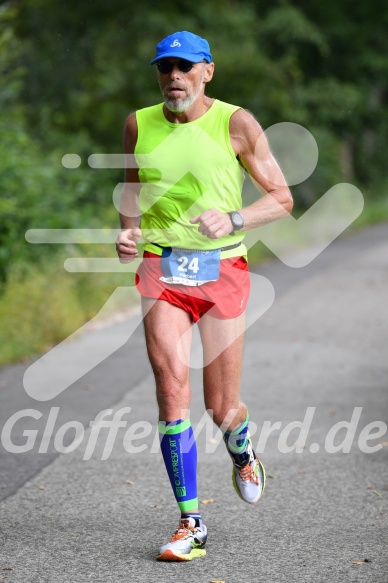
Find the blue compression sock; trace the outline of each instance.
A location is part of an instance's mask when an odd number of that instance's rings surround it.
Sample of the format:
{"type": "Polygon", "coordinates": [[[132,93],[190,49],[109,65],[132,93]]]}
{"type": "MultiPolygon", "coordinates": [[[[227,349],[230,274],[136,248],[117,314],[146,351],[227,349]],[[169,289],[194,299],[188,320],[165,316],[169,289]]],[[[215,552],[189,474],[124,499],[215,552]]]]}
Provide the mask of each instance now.
{"type": "Polygon", "coordinates": [[[223,436],[228,452],[234,461],[239,465],[243,465],[247,462],[249,458],[247,454],[248,442],[248,438],[247,436],[248,432],[249,414],[247,413],[246,419],[231,431],[225,431],[223,436]]]}
{"type": "Polygon", "coordinates": [[[176,500],[182,513],[198,508],[197,481],[196,473],[197,465],[197,448],[190,420],[179,420],[172,422],[159,421],[158,427],[162,452],[166,468],[176,500]]]}

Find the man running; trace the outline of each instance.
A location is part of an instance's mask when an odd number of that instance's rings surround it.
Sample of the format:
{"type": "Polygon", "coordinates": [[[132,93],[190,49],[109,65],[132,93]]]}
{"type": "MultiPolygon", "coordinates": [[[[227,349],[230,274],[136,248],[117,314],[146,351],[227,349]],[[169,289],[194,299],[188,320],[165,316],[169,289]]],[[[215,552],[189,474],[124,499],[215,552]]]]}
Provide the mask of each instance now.
{"type": "Polygon", "coordinates": [[[213,77],[214,67],[208,41],[185,30],[168,36],[157,45],[155,58],[150,62],[156,66],[163,103],[136,111],[127,117],[124,129],[124,151],[135,157],[137,169],[128,168],[122,194],[120,216],[122,230],[115,243],[121,263],[129,262],[138,256],[137,244],[142,237],[144,254],[136,276],[137,289],[141,293],[147,351],[155,377],[161,449],[172,488],[181,513],[180,523],[172,538],[160,548],[158,560],[188,560],[205,554],[207,531],[198,508],[197,485],[197,450],[189,417],[190,397],[189,383],[191,332],[194,323],[198,323],[204,354],[203,386],[206,409],[223,432],[225,444],[232,460],[232,477],[234,488],[242,500],[255,505],[265,488],[265,469],[253,450],[248,430],[248,410],[239,397],[245,323],[245,309],[249,294],[249,275],[243,238],[246,231],[285,216],[292,210],[292,198],[283,176],[270,151],[261,127],[249,112],[205,95],[205,86],[213,77]],[[242,208],[241,194],[245,169],[263,195],[251,205],[242,208]]]}

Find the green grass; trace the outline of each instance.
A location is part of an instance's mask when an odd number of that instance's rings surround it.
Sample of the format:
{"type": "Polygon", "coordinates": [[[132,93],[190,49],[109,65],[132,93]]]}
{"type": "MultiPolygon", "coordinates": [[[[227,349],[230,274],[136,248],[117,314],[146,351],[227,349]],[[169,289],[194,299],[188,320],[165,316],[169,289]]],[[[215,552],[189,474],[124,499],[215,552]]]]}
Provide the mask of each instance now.
{"type": "MultiPolygon", "coordinates": [[[[63,340],[96,315],[118,286],[133,286],[134,274],[118,273],[68,273],[63,266],[65,255],[57,255],[42,267],[31,269],[13,269],[0,298],[0,366],[21,361],[46,351],[63,340]]],[[[114,312],[129,307],[120,303],[110,306],[110,311],[114,312]]],[[[108,249],[94,250],[95,256],[111,255],[108,249]]],[[[131,297],[134,306],[138,300],[136,290],[132,287],[131,297]]]]}
{"type": "Polygon", "coordinates": [[[368,192],[365,201],[365,205],[362,213],[349,229],[352,231],[357,230],[376,223],[388,221],[388,196],[384,193],[388,191],[387,187],[382,189],[383,194],[379,194],[372,199],[368,192]]]}

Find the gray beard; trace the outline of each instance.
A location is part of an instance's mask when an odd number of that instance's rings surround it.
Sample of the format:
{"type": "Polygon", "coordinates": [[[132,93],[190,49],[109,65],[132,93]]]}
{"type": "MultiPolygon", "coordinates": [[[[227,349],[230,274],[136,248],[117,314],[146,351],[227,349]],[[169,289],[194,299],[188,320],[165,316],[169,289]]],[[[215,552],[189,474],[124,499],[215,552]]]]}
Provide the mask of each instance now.
{"type": "Polygon", "coordinates": [[[179,113],[184,112],[191,107],[191,106],[197,98],[201,91],[202,87],[203,79],[204,79],[205,71],[203,72],[200,83],[197,90],[193,95],[186,97],[186,99],[182,100],[178,98],[171,100],[165,97],[164,98],[164,102],[166,106],[171,112],[175,113],[179,113]]]}
{"type": "Polygon", "coordinates": [[[172,100],[165,98],[164,101],[166,106],[171,112],[178,113],[183,112],[190,108],[197,96],[198,95],[194,95],[194,96],[187,97],[187,98],[183,100],[177,99],[172,100]]]}

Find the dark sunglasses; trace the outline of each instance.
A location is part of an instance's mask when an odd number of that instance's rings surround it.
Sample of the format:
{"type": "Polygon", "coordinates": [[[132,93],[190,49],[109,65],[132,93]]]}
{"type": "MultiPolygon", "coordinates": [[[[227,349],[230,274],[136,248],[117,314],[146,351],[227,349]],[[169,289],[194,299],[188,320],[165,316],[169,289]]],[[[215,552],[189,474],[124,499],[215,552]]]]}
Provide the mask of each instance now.
{"type": "Polygon", "coordinates": [[[187,60],[181,59],[176,63],[172,63],[171,61],[164,59],[156,62],[157,70],[162,74],[168,74],[172,72],[176,64],[179,70],[184,73],[188,73],[192,69],[195,64],[187,60]]]}

